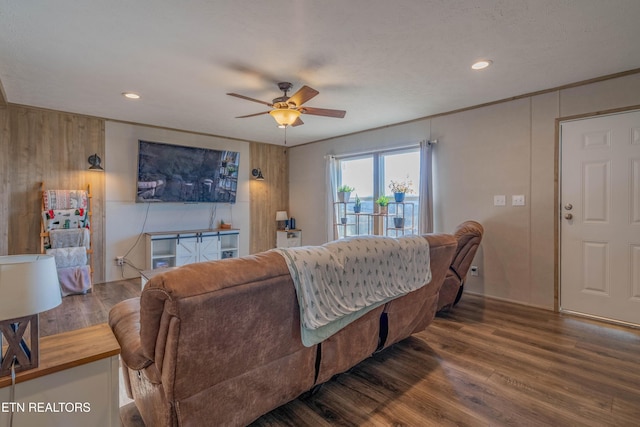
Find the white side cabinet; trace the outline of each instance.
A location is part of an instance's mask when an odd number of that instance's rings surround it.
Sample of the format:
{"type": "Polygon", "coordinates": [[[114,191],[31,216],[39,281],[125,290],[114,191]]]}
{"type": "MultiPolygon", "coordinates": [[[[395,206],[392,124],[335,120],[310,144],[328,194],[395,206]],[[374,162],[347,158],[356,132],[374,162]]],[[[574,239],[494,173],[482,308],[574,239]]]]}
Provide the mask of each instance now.
{"type": "Polygon", "coordinates": [[[11,380],[9,376],[0,378],[0,402],[4,405],[0,411],[0,426],[9,426],[11,414],[8,408],[13,410],[13,427],[20,427],[82,427],[89,426],[118,427],[122,426],[119,414],[119,382],[118,375],[120,346],[106,322],[95,326],[44,337],[40,341],[40,360],[37,368],[16,373],[15,396],[11,396],[11,380]]]}
{"type": "Polygon", "coordinates": [[[279,248],[287,248],[292,247],[301,246],[301,230],[297,229],[290,230],[277,230],[277,239],[276,246],[279,248]]]}
{"type": "Polygon", "coordinates": [[[146,269],[150,270],[158,268],[175,267],[192,263],[238,257],[239,230],[235,229],[226,230],[218,229],[216,230],[198,230],[163,232],[151,232],[145,234],[146,242],[146,269]]]}

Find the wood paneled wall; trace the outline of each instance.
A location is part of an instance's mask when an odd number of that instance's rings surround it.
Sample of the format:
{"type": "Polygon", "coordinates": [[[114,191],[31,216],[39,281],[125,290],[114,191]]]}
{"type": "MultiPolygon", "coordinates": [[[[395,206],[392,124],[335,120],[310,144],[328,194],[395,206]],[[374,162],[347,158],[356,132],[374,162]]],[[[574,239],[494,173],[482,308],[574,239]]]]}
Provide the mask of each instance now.
{"type": "Polygon", "coordinates": [[[275,221],[276,211],[281,210],[288,210],[289,191],[288,158],[286,147],[268,144],[250,143],[251,169],[258,168],[262,170],[264,181],[258,181],[251,177],[250,182],[250,221],[251,225],[250,244],[250,253],[255,253],[267,250],[275,247],[277,226],[275,221]]]}
{"type": "Polygon", "coordinates": [[[8,182],[9,190],[2,188],[3,206],[0,230],[8,229],[7,254],[38,253],[40,248],[40,229],[41,199],[40,186],[43,181],[47,189],[82,189],[91,183],[92,195],[92,213],[94,283],[104,282],[104,182],[104,173],[88,171],[88,157],[95,153],[104,158],[105,147],[104,120],[92,117],[14,105],[8,107],[9,137],[1,140],[5,164],[1,171],[3,183],[8,182]]]}

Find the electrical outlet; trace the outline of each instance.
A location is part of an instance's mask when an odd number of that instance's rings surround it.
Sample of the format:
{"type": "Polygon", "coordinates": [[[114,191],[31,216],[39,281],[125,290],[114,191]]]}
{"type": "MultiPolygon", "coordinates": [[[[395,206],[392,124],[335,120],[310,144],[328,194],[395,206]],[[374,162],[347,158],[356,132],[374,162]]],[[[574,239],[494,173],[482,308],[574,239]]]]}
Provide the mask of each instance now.
{"type": "Polygon", "coordinates": [[[506,196],[504,195],[494,195],[494,206],[505,206],[506,204],[506,196]]]}
{"type": "Polygon", "coordinates": [[[512,195],[512,206],[524,206],[525,204],[525,196],[523,195],[512,195]]]}
{"type": "Polygon", "coordinates": [[[124,256],[117,256],[115,260],[117,266],[123,266],[124,264],[124,256]]]}
{"type": "Polygon", "coordinates": [[[471,276],[478,276],[479,274],[479,270],[478,266],[471,266],[470,268],[470,272],[471,276]]]}

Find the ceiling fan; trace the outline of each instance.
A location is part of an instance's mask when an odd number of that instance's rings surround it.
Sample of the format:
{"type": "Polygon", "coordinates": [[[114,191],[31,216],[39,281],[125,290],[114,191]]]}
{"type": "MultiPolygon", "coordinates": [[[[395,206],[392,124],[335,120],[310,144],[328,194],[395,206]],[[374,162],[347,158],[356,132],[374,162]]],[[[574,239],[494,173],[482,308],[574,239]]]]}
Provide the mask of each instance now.
{"type": "Polygon", "coordinates": [[[300,114],[305,114],[330,117],[339,118],[344,118],[346,111],[340,110],[307,107],[301,106],[320,93],[318,91],[305,85],[290,97],[286,95],[292,88],[292,83],[286,82],[280,82],[278,85],[279,89],[284,92],[283,96],[273,99],[271,103],[259,100],[235,93],[227,93],[227,95],[263,104],[273,108],[271,110],[253,114],[235,117],[242,118],[252,117],[265,114],[270,114],[276,121],[280,127],[285,128],[289,126],[298,126],[305,123],[300,119],[300,114]]]}

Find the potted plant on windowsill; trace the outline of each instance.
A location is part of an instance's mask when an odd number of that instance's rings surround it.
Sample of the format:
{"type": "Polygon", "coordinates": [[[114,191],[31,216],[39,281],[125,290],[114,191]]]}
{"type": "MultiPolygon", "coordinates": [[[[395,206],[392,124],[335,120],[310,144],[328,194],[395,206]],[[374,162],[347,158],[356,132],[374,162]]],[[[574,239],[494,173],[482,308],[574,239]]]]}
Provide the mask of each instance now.
{"type": "Polygon", "coordinates": [[[362,206],[361,204],[361,200],[357,194],[356,193],[353,209],[354,213],[358,214],[359,212],[360,214],[362,206]]]}
{"type": "Polygon", "coordinates": [[[403,229],[404,227],[404,220],[406,220],[402,217],[399,217],[397,216],[393,218],[394,220],[394,227],[397,229],[403,229]]]}
{"type": "Polygon", "coordinates": [[[390,200],[390,197],[382,195],[376,200],[376,204],[379,206],[378,213],[382,215],[386,215],[388,212],[388,204],[390,200]]]}
{"type": "Polygon", "coordinates": [[[351,192],[355,190],[356,189],[347,185],[342,185],[337,190],[338,194],[338,198],[339,202],[348,203],[349,201],[351,192]]]}
{"type": "Polygon", "coordinates": [[[404,180],[398,181],[391,180],[389,187],[392,192],[393,192],[395,201],[398,203],[402,203],[404,200],[406,194],[409,193],[409,194],[413,193],[412,185],[414,184],[408,178],[404,180]]]}

